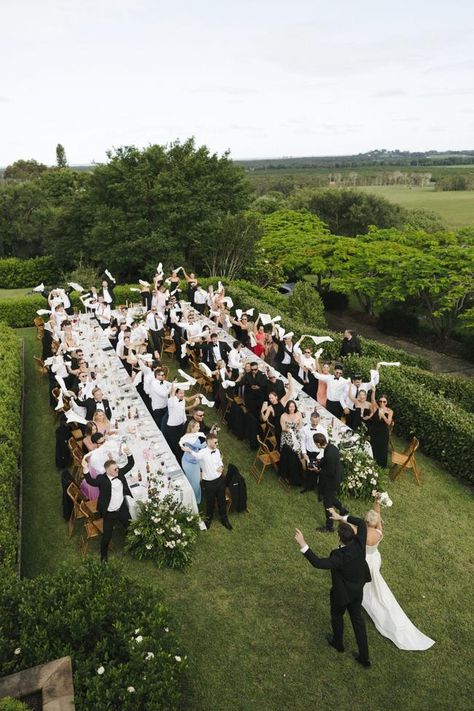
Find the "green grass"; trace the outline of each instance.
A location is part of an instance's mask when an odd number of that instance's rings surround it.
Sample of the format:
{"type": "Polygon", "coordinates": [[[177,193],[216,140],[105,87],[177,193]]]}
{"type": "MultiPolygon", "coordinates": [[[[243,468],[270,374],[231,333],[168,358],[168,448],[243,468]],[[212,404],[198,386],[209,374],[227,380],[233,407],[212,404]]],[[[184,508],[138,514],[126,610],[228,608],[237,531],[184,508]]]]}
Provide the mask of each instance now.
{"type": "Polygon", "coordinates": [[[460,228],[474,223],[474,191],[435,191],[433,187],[417,187],[411,188],[403,186],[366,186],[357,189],[379,195],[408,209],[423,209],[437,212],[450,228],[460,228]]]}
{"type": "Polygon", "coordinates": [[[22,288],[20,289],[0,289],[0,299],[13,297],[24,296],[31,293],[31,288],[22,288]]]}
{"type": "MultiPolygon", "coordinates": [[[[369,620],[368,631],[373,668],[369,671],[359,669],[351,657],[355,644],[350,623],[346,629],[346,654],[340,656],[327,647],[323,634],[329,630],[328,601],[330,574],[312,569],[300,554],[292,537],[295,525],[302,528],[314,550],[326,555],[337,541],[314,531],[323,521],[323,511],[314,496],[281,489],[271,472],[259,486],[247,475],[250,514],[231,515],[234,531],[230,534],[218,523],[199,537],[194,563],[185,573],[158,569],[150,563],[133,561],[123,550],[120,534],[114,533],[112,557],[122,559],[128,573],[163,591],[190,662],[185,711],[224,710],[233,711],[293,709],[299,711],[312,711],[326,707],[430,711],[471,706],[470,667],[473,624],[470,557],[473,550],[470,519],[471,492],[421,454],[419,458],[424,483],[420,489],[408,475],[388,488],[395,505],[384,513],[385,537],[381,548],[384,576],[405,610],[422,631],[436,639],[436,645],[426,653],[404,652],[379,635],[369,620]]],[[[31,328],[18,331],[25,340],[26,390],[24,444],[23,572],[27,577],[54,570],[61,561],[79,562],[77,535],[69,541],[61,514],[60,476],[54,466],[54,417],[48,408],[46,381],[37,378],[31,356],[40,348],[31,328]]],[[[233,461],[246,475],[253,457],[247,447],[228,434],[223,426],[219,438],[226,462],[233,461]]],[[[352,503],[353,512],[362,514],[367,507],[362,503],[352,503]]],[[[92,545],[89,555],[98,555],[98,545],[92,545]]]]}

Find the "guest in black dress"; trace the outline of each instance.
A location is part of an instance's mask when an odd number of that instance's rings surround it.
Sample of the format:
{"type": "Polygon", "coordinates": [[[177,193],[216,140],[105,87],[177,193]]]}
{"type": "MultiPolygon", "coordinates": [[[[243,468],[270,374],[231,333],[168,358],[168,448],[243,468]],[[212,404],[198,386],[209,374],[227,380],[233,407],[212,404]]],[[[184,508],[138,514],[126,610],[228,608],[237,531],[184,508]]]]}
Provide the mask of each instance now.
{"type": "Polygon", "coordinates": [[[384,394],[375,400],[375,387],[372,392],[372,400],[374,408],[370,418],[365,419],[369,430],[370,442],[372,447],[374,459],[379,466],[383,467],[387,467],[389,438],[390,434],[390,430],[393,420],[393,410],[387,407],[387,398],[384,394]]]}

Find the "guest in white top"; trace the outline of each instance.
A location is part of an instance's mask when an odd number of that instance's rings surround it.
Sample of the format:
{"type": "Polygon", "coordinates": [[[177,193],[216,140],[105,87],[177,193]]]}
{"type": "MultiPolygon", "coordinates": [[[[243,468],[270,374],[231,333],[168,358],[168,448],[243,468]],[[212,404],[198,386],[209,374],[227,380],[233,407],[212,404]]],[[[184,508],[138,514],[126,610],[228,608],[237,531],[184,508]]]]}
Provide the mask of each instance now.
{"type": "Polygon", "coordinates": [[[318,433],[324,435],[327,441],[329,441],[328,433],[325,427],[320,424],[320,414],[315,410],[311,415],[310,422],[303,427],[301,434],[301,449],[302,455],[306,463],[305,482],[305,486],[301,493],[305,493],[315,488],[318,477],[317,461],[323,457],[324,451],[317,448],[314,439],[314,435],[318,433]]]}
{"type": "Polygon", "coordinates": [[[206,516],[205,523],[207,528],[210,529],[214,513],[216,500],[220,518],[222,524],[227,530],[231,531],[232,527],[228,519],[226,508],[225,493],[225,480],[223,474],[223,461],[218,446],[218,441],[216,433],[211,433],[206,437],[207,446],[199,451],[194,452],[189,448],[185,446],[184,451],[193,455],[199,462],[201,466],[202,480],[202,487],[206,497],[206,516]]]}
{"type": "Polygon", "coordinates": [[[232,380],[237,380],[244,360],[244,355],[242,352],[242,344],[238,341],[234,341],[233,346],[228,355],[228,365],[231,370],[232,380]]]}
{"type": "Polygon", "coordinates": [[[178,442],[184,433],[185,426],[187,421],[186,412],[186,403],[188,402],[190,407],[197,405],[200,401],[200,396],[196,395],[189,397],[184,397],[184,390],[178,387],[173,383],[168,396],[168,415],[167,420],[162,429],[165,437],[179,464],[181,460],[182,452],[178,442]]]}
{"type": "Polygon", "coordinates": [[[326,382],[327,386],[327,399],[326,408],[331,414],[340,419],[343,413],[346,402],[346,397],[350,381],[342,376],[343,368],[341,364],[335,364],[334,369],[334,374],[326,374],[319,372],[314,372],[314,376],[319,380],[326,382]]]}

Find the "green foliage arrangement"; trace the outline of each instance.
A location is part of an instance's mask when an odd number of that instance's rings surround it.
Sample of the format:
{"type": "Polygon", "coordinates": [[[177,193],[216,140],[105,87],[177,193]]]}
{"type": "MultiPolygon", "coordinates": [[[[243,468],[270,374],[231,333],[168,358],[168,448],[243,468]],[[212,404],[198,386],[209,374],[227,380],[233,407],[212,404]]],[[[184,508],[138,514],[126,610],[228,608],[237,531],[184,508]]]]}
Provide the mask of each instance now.
{"type": "Polygon", "coordinates": [[[18,538],[18,487],[20,474],[21,430],[22,369],[19,342],[13,330],[0,323],[0,366],[2,374],[0,381],[0,579],[4,574],[4,570],[14,570],[17,558],[18,538]]]}
{"type": "Polygon", "coordinates": [[[64,566],[51,575],[43,575],[30,580],[0,578],[0,666],[6,675],[68,655],[72,657],[76,707],[78,711],[89,711],[100,707],[104,711],[132,711],[154,709],[176,710],[181,708],[181,679],[187,661],[169,627],[167,611],[156,592],[125,576],[119,566],[113,562],[105,566],[91,558],[74,567],[64,566]]]}
{"type": "Polygon", "coordinates": [[[199,529],[199,519],[176,501],[172,494],[168,494],[162,497],[158,494],[158,489],[154,488],[150,493],[148,501],[139,503],[139,512],[137,518],[129,528],[126,546],[131,555],[140,559],[150,559],[155,561],[158,565],[178,569],[183,569],[192,563],[193,545],[196,540],[199,529]]]}
{"type": "Polygon", "coordinates": [[[59,276],[57,267],[51,257],[44,256],[30,259],[23,259],[12,257],[0,259],[0,288],[10,289],[34,287],[42,282],[46,285],[55,283],[59,276]]]}
{"type": "Polygon", "coordinates": [[[357,498],[368,500],[372,498],[372,493],[375,489],[380,491],[385,489],[386,479],[386,474],[383,469],[379,467],[368,453],[364,446],[364,440],[363,437],[355,447],[340,449],[341,459],[344,465],[344,475],[340,490],[345,494],[357,498]]]}

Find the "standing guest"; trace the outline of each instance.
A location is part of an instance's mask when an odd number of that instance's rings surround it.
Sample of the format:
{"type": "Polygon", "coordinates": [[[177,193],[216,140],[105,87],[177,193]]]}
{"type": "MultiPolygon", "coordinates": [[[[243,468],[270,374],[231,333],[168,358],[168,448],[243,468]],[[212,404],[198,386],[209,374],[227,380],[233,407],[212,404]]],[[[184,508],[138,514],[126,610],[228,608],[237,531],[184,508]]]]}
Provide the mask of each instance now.
{"type": "Polygon", "coordinates": [[[195,453],[206,447],[206,437],[204,433],[200,431],[200,423],[193,419],[189,421],[186,430],[186,434],[181,437],[179,441],[179,445],[183,452],[181,466],[187,478],[193,489],[196,499],[198,506],[201,502],[200,461],[195,457],[195,453]]]}
{"type": "Polygon", "coordinates": [[[274,389],[269,389],[267,396],[268,400],[263,402],[261,409],[261,418],[263,422],[268,422],[274,429],[278,450],[281,446],[281,418],[285,411],[285,407],[292,396],[292,380],[290,373],[287,385],[283,385],[283,381],[279,380],[277,382],[281,384],[282,388],[274,389]]]}
{"type": "Polygon", "coordinates": [[[151,311],[152,305],[151,306],[152,299],[152,294],[150,288],[150,284],[144,281],[140,281],[140,289],[141,303],[147,312],[151,311]]]}
{"type": "Polygon", "coordinates": [[[238,341],[234,341],[233,346],[228,355],[228,365],[231,370],[232,381],[236,381],[239,377],[240,371],[243,364],[244,359],[244,355],[242,352],[242,344],[238,341]]]}
{"type": "MultiPolygon", "coordinates": [[[[206,498],[206,514],[205,523],[207,528],[210,529],[214,513],[215,505],[216,501],[222,525],[231,532],[232,528],[227,515],[225,496],[225,479],[223,475],[223,461],[218,446],[218,442],[217,435],[210,433],[206,439],[207,446],[203,449],[194,453],[195,458],[199,461],[202,473],[202,485],[206,498]]],[[[185,446],[184,451],[189,453],[193,451],[185,446]]]]}
{"type": "Polygon", "coordinates": [[[120,469],[114,460],[108,459],[104,465],[105,473],[92,478],[87,470],[87,465],[84,469],[84,476],[88,484],[99,488],[97,508],[103,519],[103,533],[101,541],[100,553],[102,562],[107,562],[108,556],[108,549],[115,523],[119,520],[127,529],[131,518],[125,496],[132,496],[128,483],[125,476],[134,466],[134,457],[128,454],[127,464],[120,469]]]}
{"type": "Polygon", "coordinates": [[[101,284],[101,289],[97,293],[98,299],[102,298],[104,302],[110,306],[112,306],[115,300],[114,293],[115,280],[110,276],[104,273],[104,277],[101,284]]]}
{"type": "Polygon", "coordinates": [[[288,400],[285,410],[280,419],[281,431],[281,437],[279,471],[280,477],[285,480],[288,484],[298,486],[302,485],[302,479],[303,473],[301,461],[301,432],[303,424],[303,419],[294,400],[288,400]]]}
{"type": "Polygon", "coordinates": [[[293,350],[294,348],[292,338],[293,333],[289,333],[284,336],[282,340],[277,339],[276,341],[278,348],[276,359],[276,366],[277,368],[283,376],[287,377],[288,373],[296,374],[297,366],[294,356],[293,350]]]}
{"type": "Polygon", "coordinates": [[[245,313],[238,319],[231,318],[230,320],[234,327],[235,334],[237,339],[242,345],[250,348],[250,332],[253,331],[253,324],[248,320],[248,316],[245,313]]]}
{"type": "MultiPolygon", "coordinates": [[[[267,368],[267,395],[271,392],[275,392],[280,399],[284,397],[286,393],[286,387],[284,381],[280,377],[277,371],[270,367],[271,368],[267,368]]],[[[288,382],[290,384],[292,376],[289,373],[288,382]]]]}
{"type": "Polygon", "coordinates": [[[206,350],[206,357],[204,361],[212,371],[215,369],[218,362],[222,359],[226,364],[228,361],[230,346],[224,341],[219,341],[217,333],[212,332],[210,336],[210,342],[206,343],[202,348],[203,354],[206,350]]]}
{"type": "Polygon", "coordinates": [[[99,295],[97,306],[95,310],[95,315],[100,325],[103,329],[107,328],[110,324],[111,318],[111,310],[110,303],[105,302],[104,297],[99,295]]]}
{"type": "Polygon", "coordinates": [[[386,468],[387,466],[390,431],[393,421],[393,410],[388,407],[388,400],[386,395],[382,395],[376,399],[375,392],[375,388],[372,389],[372,412],[370,416],[365,418],[366,423],[368,427],[370,440],[375,461],[380,466],[386,468]]]}
{"type": "Polygon", "coordinates": [[[313,373],[318,380],[326,382],[327,388],[327,396],[326,409],[339,419],[340,419],[343,413],[346,402],[345,401],[347,391],[350,381],[342,376],[343,372],[343,368],[341,364],[334,364],[334,375],[317,372],[313,373]]]}
{"type": "Polygon", "coordinates": [[[162,341],[164,334],[164,319],[162,314],[159,314],[157,308],[152,306],[151,310],[148,313],[145,320],[145,324],[148,331],[148,337],[149,351],[156,357],[160,357],[162,341]]]}
{"type": "Polygon", "coordinates": [[[272,368],[277,368],[277,358],[278,348],[277,344],[274,340],[271,333],[265,333],[265,339],[264,344],[265,348],[264,355],[262,356],[266,363],[272,368]]]}
{"type": "Polygon", "coordinates": [[[150,379],[147,384],[149,389],[148,393],[151,400],[151,408],[153,413],[153,417],[158,427],[162,429],[162,424],[164,416],[167,414],[168,406],[168,398],[172,388],[172,384],[166,380],[166,376],[163,370],[157,368],[152,374],[150,379]]]}
{"type": "Polygon", "coordinates": [[[267,386],[267,380],[264,374],[259,370],[257,362],[250,362],[250,373],[245,374],[241,382],[244,389],[244,399],[245,405],[250,412],[255,415],[258,416],[265,398],[267,386]]]}
{"type": "Polygon", "coordinates": [[[320,466],[319,489],[323,502],[326,520],[325,525],[317,529],[324,533],[333,531],[333,520],[328,508],[336,508],[341,515],[348,514],[347,510],[336,497],[338,489],[342,481],[343,475],[343,466],[341,461],[339,449],[333,444],[328,442],[328,439],[322,434],[316,433],[314,437],[314,441],[318,449],[323,450],[323,456],[320,461],[320,466]]]}
{"type": "MultiPolygon", "coordinates": [[[[326,408],[327,400],[327,383],[323,380],[317,378],[317,394],[316,398],[319,404],[326,408]]],[[[330,375],[330,363],[324,362],[321,367],[317,359],[316,364],[316,371],[324,375],[330,375]]]]}
{"type": "Polygon", "coordinates": [[[204,314],[205,308],[208,302],[208,294],[204,288],[198,284],[194,292],[194,299],[193,303],[194,307],[200,314],[204,314]]]}
{"type": "Polygon", "coordinates": [[[186,402],[192,402],[193,405],[199,403],[199,396],[185,397],[183,389],[177,387],[176,383],[173,383],[168,397],[168,415],[166,423],[162,429],[164,435],[179,464],[181,457],[181,449],[179,445],[179,441],[183,433],[186,422],[186,402]]]}
{"type": "MultiPolygon", "coordinates": [[[[80,491],[86,500],[94,501],[98,498],[99,492],[98,487],[87,482],[85,478],[83,478],[80,485],[80,491]]],[[[89,452],[91,452],[98,449],[104,445],[106,440],[103,434],[99,432],[97,432],[91,435],[91,442],[92,446],[89,448],[89,452]]],[[[96,479],[100,472],[96,470],[90,461],[87,456],[82,460],[83,468],[87,465],[87,469],[91,478],[96,479]]]]}
{"type": "Polygon", "coordinates": [[[306,462],[305,485],[301,493],[305,493],[315,488],[318,477],[318,460],[322,458],[323,453],[316,445],[314,438],[315,434],[322,434],[328,442],[329,440],[328,433],[325,427],[320,424],[320,414],[315,410],[311,415],[310,422],[303,426],[301,437],[301,449],[303,458],[306,462]]]}
{"type": "Polygon", "coordinates": [[[370,409],[370,400],[368,395],[379,382],[379,368],[380,364],[377,364],[377,368],[370,371],[370,381],[364,382],[360,373],[356,373],[351,379],[351,383],[348,386],[345,402],[344,413],[346,416],[346,424],[354,430],[356,430],[360,424],[361,414],[356,411],[355,403],[359,401],[359,394],[361,394],[364,405],[363,409],[370,409]]]}
{"type": "Polygon", "coordinates": [[[360,665],[367,668],[371,666],[369,655],[366,629],[361,610],[364,589],[364,585],[372,580],[365,558],[366,552],[367,526],[363,520],[349,515],[338,527],[339,545],[337,549],[332,550],[328,558],[319,558],[308,546],[301,531],[296,528],[295,539],[302,553],[313,566],[320,569],[331,569],[332,587],[330,593],[330,603],[332,635],[327,634],[326,639],[329,645],[340,653],[344,653],[343,638],[343,615],[348,610],[358,647],[358,654],[354,657],[360,665]],[[357,526],[357,534],[355,534],[352,525],[357,526]]]}
{"type": "Polygon", "coordinates": [[[371,402],[367,398],[367,394],[365,390],[359,388],[357,399],[350,395],[348,396],[352,399],[353,408],[350,412],[350,419],[348,419],[347,424],[356,432],[360,427],[363,422],[367,422],[371,418],[374,408],[371,402]]]}
{"type": "Polygon", "coordinates": [[[301,337],[294,346],[294,357],[299,367],[298,372],[298,379],[303,385],[303,391],[311,397],[313,397],[316,391],[316,381],[313,374],[316,369],[316,361],[313,355],[312,349],[306,346],[302,352],[300,344],[303,337],[301,337]]]}
{"type": "Polygon", "coordinates": [[[350,355],[362,355],[362,351],[359,339],[354,331],[347,329],[344,332],[344,336],[341,344],[339,356],[344,357],[350,355]]]}

